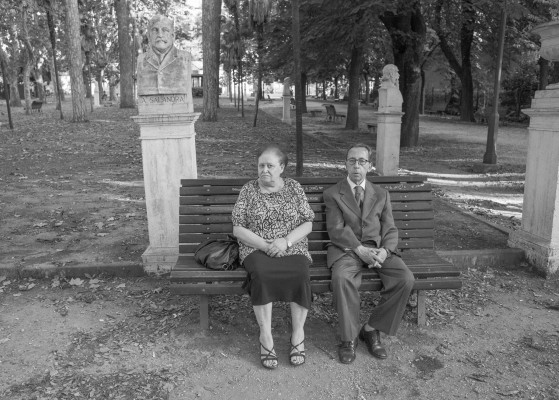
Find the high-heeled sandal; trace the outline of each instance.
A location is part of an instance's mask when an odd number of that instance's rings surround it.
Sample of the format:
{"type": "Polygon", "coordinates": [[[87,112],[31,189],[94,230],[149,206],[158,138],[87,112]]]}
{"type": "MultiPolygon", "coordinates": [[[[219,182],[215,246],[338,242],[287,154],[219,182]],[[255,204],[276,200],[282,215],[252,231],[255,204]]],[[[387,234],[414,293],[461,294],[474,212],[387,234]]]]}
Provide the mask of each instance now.
{"type": "Polygon", "coordinates": [[[262,349],[263,349],[267,352],[265,353],[260,352],[260,358],[262,366],[268,369],[276,369],[278,365],[277,361],[278,361],[277,355],[275,353],[274,347],[270,350],[260,343],[262,349]],[[265,363],[268,361],[276,361],[276,363],[275,364],[265,363]]]}
{"type": "Polygon", "coordinates": [[[290,364],[294,366],[299,366],[304,364],[306,359],[306,357],[305,350],[299,351],[298,348],[300,345],[304,344],[304,339],[298,344],[297,345],[293,345],[290,337],[290,343],[291,347],[289,355],[290,359],[290,364]],[[303,361],[299,363],[293,361],[294,356],[295,357],[302,357],[303,361]]]}

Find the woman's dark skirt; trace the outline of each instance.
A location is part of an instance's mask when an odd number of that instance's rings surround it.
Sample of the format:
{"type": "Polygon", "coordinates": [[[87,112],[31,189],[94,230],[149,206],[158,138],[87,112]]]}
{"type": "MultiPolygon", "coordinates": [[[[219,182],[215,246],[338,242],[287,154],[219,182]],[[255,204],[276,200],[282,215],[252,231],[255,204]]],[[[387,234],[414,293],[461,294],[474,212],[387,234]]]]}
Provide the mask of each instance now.
{"type": "Polygon", "coordinates": [[[294,302],[305,308],[310,309],[312,293],[311,293],[309,267],[310,262],[307,257],[300,255],[292,255],[284,257],[270,257],[261,251],[255,251],[245,258],[243,263],[248,275],[245,287],[251,298],[252,304],[256,306],[266,304],[277,301],[294,302]]]}

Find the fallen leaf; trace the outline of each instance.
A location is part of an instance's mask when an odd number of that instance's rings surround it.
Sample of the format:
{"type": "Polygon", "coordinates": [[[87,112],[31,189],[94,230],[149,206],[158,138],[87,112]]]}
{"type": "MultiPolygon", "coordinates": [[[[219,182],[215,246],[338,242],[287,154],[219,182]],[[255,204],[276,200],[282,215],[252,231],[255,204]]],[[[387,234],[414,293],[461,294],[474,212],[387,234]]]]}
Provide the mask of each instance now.
{"type": "Polygon", "coordinates": [[[84,284],[84,281],[82,279],[78,278],[72,278],[69,282],[70,285],[75,286],[80,286],[84,284]]]}
{"type": "Polygon", "coordinates": [[[115,288],[119,289],[117,288],[125,288],[125,283],[123,283],[115,287],[115,288]]]}

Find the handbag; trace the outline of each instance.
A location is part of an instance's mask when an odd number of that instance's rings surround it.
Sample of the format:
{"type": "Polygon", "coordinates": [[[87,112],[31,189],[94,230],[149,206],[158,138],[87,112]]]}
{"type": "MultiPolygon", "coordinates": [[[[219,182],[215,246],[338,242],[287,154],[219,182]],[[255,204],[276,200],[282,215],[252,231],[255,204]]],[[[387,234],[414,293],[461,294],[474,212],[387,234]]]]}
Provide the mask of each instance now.
{"type": "Polygon", "coordinates": [[[199,244],[195,250],[194,257],[197,262],[209,269],[216,270],[236,270],[239,266],[239,250],[238,243],[235,237],[228,234],[226,239],[209,239],[199,244]]]}

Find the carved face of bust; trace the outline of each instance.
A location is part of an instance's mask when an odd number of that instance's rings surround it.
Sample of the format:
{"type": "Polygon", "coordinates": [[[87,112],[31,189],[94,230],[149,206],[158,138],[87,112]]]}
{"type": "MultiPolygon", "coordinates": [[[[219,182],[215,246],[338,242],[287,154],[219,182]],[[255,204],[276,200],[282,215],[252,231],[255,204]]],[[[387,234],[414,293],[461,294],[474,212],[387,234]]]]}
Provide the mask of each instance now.
{"type": "Polygon", "coordinates": [[[154,50],[162,54],[166,53],[173,45],[174,41],[174,31],[172,21],[166,18],[162,18],[157,20],[150,24],[149,31],[149,40],[150,44],[154,50]]]}

